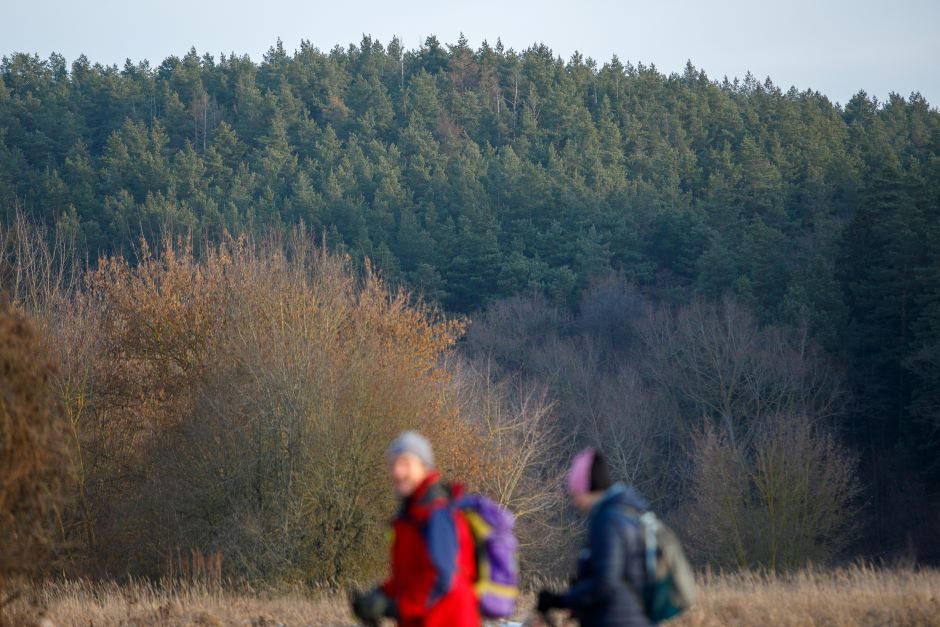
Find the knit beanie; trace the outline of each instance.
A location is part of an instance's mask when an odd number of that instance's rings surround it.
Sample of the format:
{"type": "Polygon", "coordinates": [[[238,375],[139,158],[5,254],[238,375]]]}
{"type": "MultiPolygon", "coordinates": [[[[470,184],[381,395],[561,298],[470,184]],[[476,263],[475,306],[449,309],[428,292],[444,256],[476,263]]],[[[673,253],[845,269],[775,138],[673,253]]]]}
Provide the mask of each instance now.
{"type": "Polygon", "coordinates": [[[415,431],[410,430],[404,432],[393,441],[388,448],[386,454],[389,464],[402,454],[409,453],[415,455],[427,468],[434,468],[433,452],[430,442],[423,436],[415,431]]]}
{"type": "Polygon", "coordinates": [[[567,478],[567,486],[570,494],[584,494],[589,492],[606,491],[612,484],[609,469],[605,460],[599,452],[592,448],[587,448],[578,453],[573,460],[567,478]]]}

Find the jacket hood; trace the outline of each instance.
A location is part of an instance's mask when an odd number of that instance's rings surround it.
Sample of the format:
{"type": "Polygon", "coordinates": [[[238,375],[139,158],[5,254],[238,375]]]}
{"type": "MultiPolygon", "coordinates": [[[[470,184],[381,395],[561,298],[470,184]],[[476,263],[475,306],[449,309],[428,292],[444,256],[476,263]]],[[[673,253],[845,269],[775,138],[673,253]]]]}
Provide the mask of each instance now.
{"type": "Polygon", "coordinates": [[[605,491],[599,500],[592,509],[596,511],[603,509],[609,506],[632,508],[641,512],[646,512],[649,508],[649,502],[642,496],[631,486],[627,486],[621,483],[616,483],[605,491]]]}

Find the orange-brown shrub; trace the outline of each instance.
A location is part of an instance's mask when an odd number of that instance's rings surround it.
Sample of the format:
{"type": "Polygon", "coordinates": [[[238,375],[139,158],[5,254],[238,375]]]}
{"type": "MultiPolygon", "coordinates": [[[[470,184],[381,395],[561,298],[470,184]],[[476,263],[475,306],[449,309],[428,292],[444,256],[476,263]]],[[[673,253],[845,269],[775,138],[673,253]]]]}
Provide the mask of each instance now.
{"type": "Polygon", "coordinates": [[[254,579],[331,581],[375,575],[386,563],[384,524],[394,505],[384,477],[384,450],[389,440],[406,427],[425,431],[440,450],[447,470],[460,475],[477,473],[472,456],[451,459],[448,450],[475,450],[477,429],[454,413],[445,359],[463,327],[413,303],[406,292],[392,290],[371,270],[358,278],[348,261],[318,249],[301,230],[285,242],[230,241],[196,256],[188,245],[166,245],[158,255],[145,248],[135,266],[120,258],[104,260],[86,282],[90,301],[100,303],[98,328],[102,335],[91,389],[94,419],[85,426],[99,433],[98,487],[94,508],[96,546],[91,561],[101,560],[101,570],[158,574],[168,554],[179,548],[222,553],[227,574],[254,579]]]}
{"type": "Polygon", "coordinates": [[[64,549],[55,566],[79,575],[108,576],[127,573],[160,576],[177,574],[180,555],[218,555],[225,576],[249,580],[327,582],[376,577],[388,562],[384,527],[395,505],[385,478],[384,448],[399,431],[415,427],[431,437],[442,472],[511,505],[522,514],[527,551],[549,537],[542,522],[545,510],[557,510],[557,470],[548,463],[554,451],[549,402],[543,391],[523,393],[488,381],[489,374],[460,368],[450,355],[464,323],[447,319],[387,284],[370,268],[356,273],[349,260],[316,246],[302,228],[283,240],[230,240],[195,251],[188,241],[166,242],[155,251],[144,242],[133,262],[121,256],[105,258],[83,276],[60,238],[50,247],[46,233],[19,220],[3,237],[6,262],[0,279],[46,335],[50,360],[59,367],[48,384],[66,416],[61,428],[77,472],[67,484],[68,504],[56,521],[64,549]]]}
{"type": "Polygon", "coordinates": [[[63,500],[65,482],[70,471],[67,438],[63,415],[52,388],[53,366],[44,342],[26,316],[15,310],[3,295],[0,301],[0,581],[10,575],[38,570],[45,553],[52,549],[58,534],[57,524],[63,500]]]}

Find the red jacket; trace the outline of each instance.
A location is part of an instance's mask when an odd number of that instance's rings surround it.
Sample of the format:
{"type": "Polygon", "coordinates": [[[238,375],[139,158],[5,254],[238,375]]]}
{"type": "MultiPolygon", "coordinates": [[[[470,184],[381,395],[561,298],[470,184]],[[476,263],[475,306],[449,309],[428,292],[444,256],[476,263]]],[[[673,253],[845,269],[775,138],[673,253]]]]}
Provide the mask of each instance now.
{"type": "Polygon", "coordinates": [[[403,503],[400,511],[393,523],[394,538],[391,550],[391,576],[382,587],[383,592],[398,603],[399,625],[406,627],[480,627],[481,621],[474,585],[476,570],[473,539],[468,525],[462,514],[450,506],[451,499],[459,497],[462,490],[456,485],[449,491],[441,484],[439,474],[434,471],[403,503]]]}

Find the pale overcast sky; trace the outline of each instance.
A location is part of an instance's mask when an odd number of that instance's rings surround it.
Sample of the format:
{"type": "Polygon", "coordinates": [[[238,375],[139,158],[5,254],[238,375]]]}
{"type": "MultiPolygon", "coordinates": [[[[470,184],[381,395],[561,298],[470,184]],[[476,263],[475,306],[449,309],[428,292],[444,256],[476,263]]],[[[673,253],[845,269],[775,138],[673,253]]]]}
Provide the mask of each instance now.
{"type": "Polygon", "coordinates": [[[749,70],[761,80],[769,75],[781,88],[816,89],[843,104],[861,88],[883,100],[892,91],[905,96],[919,90],[935,108],[940,102],[940,0],[781,0],[772,4],[755,0],[667,0],[625,1],[482,0],[455,2],[444,0],[355,1],[245,0],[163,0],[159,2],[134,2],[126,0],[42,0],[35,2],[4,0],[0,13],[0,55],[26,51],[46,57],[55,50],[71,61],[84,52],[92,62],[123,65],[125,59],[148,60],[154,67],[170,54],[183,55],[194,45],[200,53],[248,53],[255,61],[280,37],[291,52],[305,39],[323,50],[360,41],[364,32],[386,44],[396,34],[408,48],[417,48],[428,35],[435,34],[442,43],[455,43],[461,31],[476,48],[484,39],[520,50],[541,41],[567,60],[575,50],[602,63],[616,54],[623,61],[653,63],[663,72],[681,71],[688,59],[714,79],[741,77],[749,70]]]}

